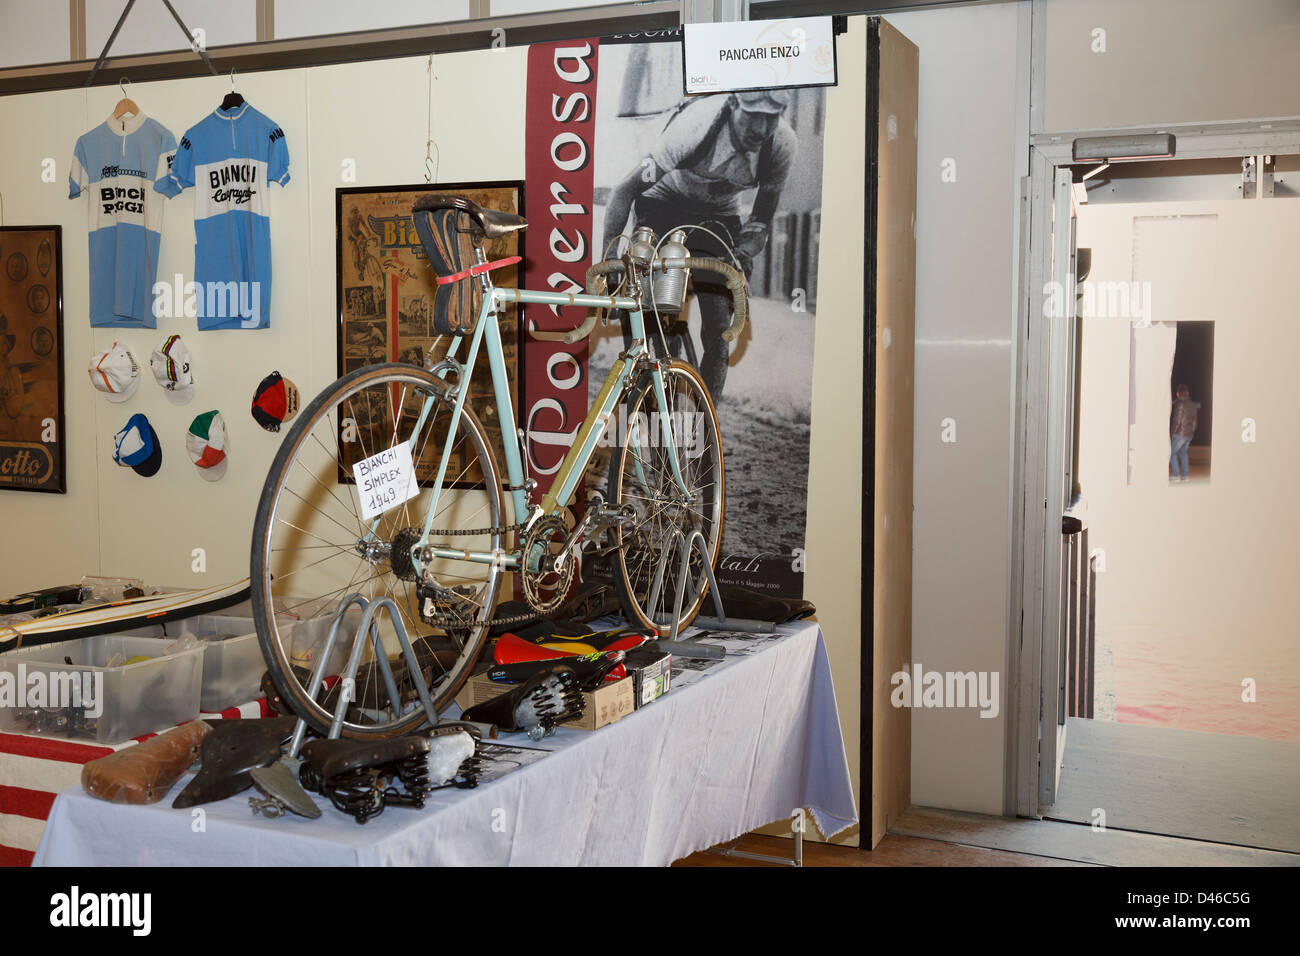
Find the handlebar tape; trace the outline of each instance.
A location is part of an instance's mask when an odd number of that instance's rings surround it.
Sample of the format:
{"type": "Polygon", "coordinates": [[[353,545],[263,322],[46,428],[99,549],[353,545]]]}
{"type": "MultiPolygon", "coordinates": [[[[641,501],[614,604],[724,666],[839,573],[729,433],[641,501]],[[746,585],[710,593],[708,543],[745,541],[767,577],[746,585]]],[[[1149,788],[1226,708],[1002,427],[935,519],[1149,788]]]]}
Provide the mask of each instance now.
{"type": "MultiPolygon", "coordinates": [[[[744,275],[731,264],[719,259],[707,257],[687,257],[662,260],[667,268],[680,267],[714,273],[724,280],[733,302],[733,320],[722,335],[723,341],[731,342],[738,338],[747,320],[747,299],[744,275]]],[[[597,278],[615,272],[622,272],[624,267],[622,260],[605,260],[590,267],[586,273],[585,289],[590,294],[597,294],[595,283],[597,278]]],[[[594,311],[584,323],[564,336],[564,342],[570,344],[590,334],[596,323],[594,311]]]]}

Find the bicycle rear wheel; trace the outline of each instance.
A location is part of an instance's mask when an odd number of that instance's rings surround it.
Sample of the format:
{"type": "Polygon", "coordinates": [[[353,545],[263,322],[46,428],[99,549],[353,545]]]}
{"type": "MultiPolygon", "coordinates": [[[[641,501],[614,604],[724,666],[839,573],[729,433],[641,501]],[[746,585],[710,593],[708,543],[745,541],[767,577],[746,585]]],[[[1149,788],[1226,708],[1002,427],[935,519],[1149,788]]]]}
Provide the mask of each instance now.
{"type": "Polygon", "coordinates": [[[725,466],[716,409],[699,372],[689,363],[673,360],[662,364],[668,415],[681,471],[691,501],[686,501],[675,481],[658,417],[659,404],[650,374],[646,374],[633,397],[626,402],[627,417],[622,439],[612,456],[609,490],[614,505],[628,507],[635,516],[626,526],[611,529],[616,548],[610,561],[616,588],[629,621],[668,635],[681,573],[680,557],[674,545],[678,531],[688,538],[695,530],[701,531],[706,545],[704,553],[693,548],[687,570],[680,626],[685,628],[701,610],[708,589],[703,560],[715,566],[721,546],[725,503],[725,466]]]}
{"type": "MultiPolygon", "coordinates": [[[[362,367],[333,383],[304,409],[284,438],[267,477],[255,519],[251,560],[251,593],[259,640],[271,677],[283,700],[318,733],[328,732],[335,702],[308,695],[309,677],[338,608],[352,594],[369,601],[390,598],[416,652],[435,710],[442,711],[463,685],[483,645],[504,573],[499,565],[435,558],[420,581],[409,555],[434,504],[434,479],[450,429],[449,385],[422,368],[400,363],[362,367]],[[410,444],[419,494],[373,518],[364,519],[352,466],[403,441],[410,444]],[[426,398],[433,400],[419,435],[414,430],[426,398]]],[[[467,404],[451,442],[452,454],[438,498],[429,544],[492,555],[504,547],[504,498],[488,434],[467,404]]],[[[405,665],[391,617],[379,611],[380,637],[396,679],[397,700],[387,690],[373,650],[367,642],[342,730],[344,736],[360,739],[394,736],[416,730],[427,720],[416,690],[416,677],[405,665]]],[[[342,673],[362,611],[355,605],[346,614],[325,672],[330,679],[342,673]]]]}

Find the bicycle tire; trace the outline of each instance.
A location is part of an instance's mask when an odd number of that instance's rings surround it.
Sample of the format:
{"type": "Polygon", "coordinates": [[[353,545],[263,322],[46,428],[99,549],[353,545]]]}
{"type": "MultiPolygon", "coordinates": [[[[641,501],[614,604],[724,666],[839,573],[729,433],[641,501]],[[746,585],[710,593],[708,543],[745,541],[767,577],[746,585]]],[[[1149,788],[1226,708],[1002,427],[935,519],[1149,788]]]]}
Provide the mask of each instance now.
{"type": "MultiPolygon", "coordinates": [[[[649,424],[651,411],[658,407],[651,375],[647,372],[626,404],[626,423],[611,459],[608,492],[615,507],[630,506],[637,515],[632,528],[616,527],[610,531],[615,545],[610,564],[616,589],[629,621],[640,626],[655,628],[662,637],[669,633],[677,583],[680,572],[679,556],[670,555],[656,601],[650,603],[658,564],[679,529],[685,536],[698,529],[704,534],[710,568],[716,565],[721,546],[725,512],[725,459],[715,405],[698,370],[689,363],[674,359],[662,364],[667,402],[677,443],[686,446],[679,458],[684,479],[699,505],[692,507],[671,500],[680,496],[664,452],[649,424]]],[[[697,550],[693,550],[688,575],[693,591],[686,593],[679,627],[685,628],[698,615],[708,592],[707,578],[697,550]]]]}
{"type": "MultiPolygon", "coordinates": [[[[434,686],[428,689],[436,710],[441,713],[464,684],[484,644],[504,572],[498,565],[470,565],[466,562],[436,561],[428,568],[438,586],[465,592],[447,600],[447,608],[471,623],[465,628],[437,627],[420,619],[421,600],[409,561],[391,546],[400,533],[408,543],[413,529],[421,529],[432,502],[433,482],[444,435],[450,430],[449,385],[424,369],[402,363],[363,366],[333,383],[304,408],[286,434],[272,464],[256,511],[251,556],[251,593],[258,638],[270,675],[283,700],[318,733],[328,733],[333,712],[308,695],[308,677],[294,667],[294,643],[300,655],[310,637],[321,642],[342,598],[355,592],[370,600],[392,597],[417,653],[428,653],[434,686]],[[434,396],[430,417],[412,451],[418,476],[416,497],[370,521],[361,520],[355,482],[347,477],[356,461],[409,440],[424,396],[434,396]]],[[[429,543],[496,552],[502,548],[505,504],[495,456],[487,431],[466,404],[462,411],[447,480],[440,490],[434,529],[453,523],[460,536],[431,534],[429,543]]],[[[401,677],[396,707],[384,689],[367,647],[342,734],[353,739],[385,738],[415,731],[426,721],[409,671],[401,677]]],[[[389,622],[383,633],[385,656],[400,668],[400,653],[389,622]]],[[[339,640],[349,645],[355,631],[341,627],[339,640]]],[[[347,619],[354,629],[361,612],[353,609],[347,619]]]]}

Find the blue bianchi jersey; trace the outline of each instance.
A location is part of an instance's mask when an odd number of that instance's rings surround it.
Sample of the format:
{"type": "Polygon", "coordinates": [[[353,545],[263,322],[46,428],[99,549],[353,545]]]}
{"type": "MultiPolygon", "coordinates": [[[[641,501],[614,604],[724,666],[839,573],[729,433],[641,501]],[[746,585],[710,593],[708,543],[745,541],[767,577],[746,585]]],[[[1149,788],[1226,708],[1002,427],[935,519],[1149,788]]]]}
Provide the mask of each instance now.
{"type": "Polygon", "coordinates": [[[155,184],[157,190],[171,196],[190,186],[195,188],[195,261],[196,307],[199,330],[262,328],[268,327],[272,272],[268,186],[272,181],[284,187],[289,181],[289,156],[284,134],[277,124],[246,102],[230,111],[216,110],[187,131],[182,138],[168,176],[155,184]]]}
{"type": "Polygon", "coordinates": [[[157,121],[141,114],[106,121],[78,138],[69,175],[69,198],[88,197],[90,322],[93,327],[156,328],[152,305],[157,269],[164,200],[151,187],[161,177],[165,177],[177,146],[174,136],[157,121]]]}

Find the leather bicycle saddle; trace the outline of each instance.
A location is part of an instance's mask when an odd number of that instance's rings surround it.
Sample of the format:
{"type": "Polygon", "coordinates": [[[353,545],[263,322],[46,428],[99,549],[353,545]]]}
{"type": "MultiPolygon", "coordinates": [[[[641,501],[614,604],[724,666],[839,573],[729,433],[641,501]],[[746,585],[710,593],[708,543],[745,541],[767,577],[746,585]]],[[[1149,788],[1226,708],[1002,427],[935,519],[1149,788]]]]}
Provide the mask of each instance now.
{"type": "Polygon", "coordinates": [[[204,738],[200,748],[201,769],[171,804],[173,808],[182,809],[225,799],[253,786],[251,769],[266,766],[279,759],[281,745],[292,735],[296,720],[290,717],[263,719],[224,719],[213,722],[213,730],[204,738]]]}
{"type": "Polygon", "coordinates": [[[305,762],[324,782],[357,770],[385,765],[412,757],[427,754],[429,750],[429,739],[423,736],[410,735],[386,740],[360,741],[341,739],[319,739],[310,741],[303,746],[301,753],[305,762]]]}
{"type": "Polygon", "coordinates": [[[472,234],[476,232],[489,239],[499,238],[527,226],[527,221],[522,217],[514,214],[484,208],[462,196],[453,196],[432,194],[420,197],[412,206],[413,213],[432,212],[442,209],[454,209],[464,214],[459,220],[456,227],[458,231],[472,234]]]}
{"type": "Polygon", "coordinates": [[[463,715],[465,720],[495,724],[505,732],[526,731],[535,741],[552,733],[558,724],[581,718],[585,705],[577,677],[567,664],[555,663],[502,695],[469,708],[463,715]]]}

